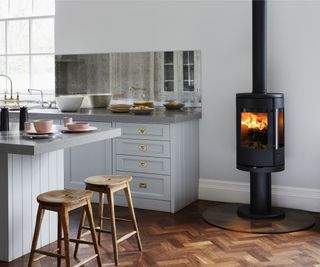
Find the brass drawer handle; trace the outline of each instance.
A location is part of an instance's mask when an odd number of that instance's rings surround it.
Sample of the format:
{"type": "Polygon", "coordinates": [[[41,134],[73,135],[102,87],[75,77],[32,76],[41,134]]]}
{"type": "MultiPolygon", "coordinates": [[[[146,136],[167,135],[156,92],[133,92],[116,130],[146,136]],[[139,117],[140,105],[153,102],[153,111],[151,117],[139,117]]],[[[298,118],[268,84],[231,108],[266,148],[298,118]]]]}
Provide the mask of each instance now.
{"type": "Polygon", "coordinates": [[[139,183],[139,188],[141,188],[146,189],[147,187],[147,183],[139,183]]]}
{"type": "Polygon", "coordinates": [[[138,164],[139,167],[142,168],[146,168],[147,166],[147,162],[145,161],[140,161],[138,164]]]}
{"type": "Polygon", "coordinates": [[[139,128],[138,131],[139,134],[144,135],[146,133],[147,129],[145,128],[139,128]]]}
{"type": "Polygon", "coordinates": [[[141,144],[139,146],[139,150],[143,152],[145,152],[147,149],[147,145],[141,144]]]}

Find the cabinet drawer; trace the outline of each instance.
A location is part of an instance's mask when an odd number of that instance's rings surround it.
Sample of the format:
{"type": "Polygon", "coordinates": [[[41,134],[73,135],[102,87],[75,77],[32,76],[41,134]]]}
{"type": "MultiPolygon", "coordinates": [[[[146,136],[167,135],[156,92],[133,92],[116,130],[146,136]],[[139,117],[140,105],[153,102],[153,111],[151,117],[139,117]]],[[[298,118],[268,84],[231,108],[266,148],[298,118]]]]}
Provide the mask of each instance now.
{"type": "Polygon", "coordinates": [[[124,123],[116,123],[116,128],[121,128],[122,132],[122,138],[142,139],[159,140],[169,140],[169,125],[153,124],[146,124],[124,123]]]}
{"type": "MultiPolygon", "coordinates": [[[[133,197],[147,198],[151,199],[170,200],[170,176],[153,175],[141,174],[137,173],[117,172],[117,175],[129,175],[133,176],[133,180],[130,183],[130,187],[133,197]]],[[[124,195],[123,191],[119,191],[119,195],[124,195]]]]}
{"type": "Polygon", "coordinates": [[[170,143],[167,141],[157,141],[143,140],[121,139],[116,139],[116,154],[133,155],[141,156],[164,157],[169,157],[170,155],[170,143]]]}
{"type": "Polygon", "coordinates": [[[161,174],[165,174],[169,175],[170,173],[170,160],[166,158],[153,158],[149,157],[129,156],[117,155],[116,158],[116,167],[118,171],[126,171],[133,172],[146,173],[161,174]]]}

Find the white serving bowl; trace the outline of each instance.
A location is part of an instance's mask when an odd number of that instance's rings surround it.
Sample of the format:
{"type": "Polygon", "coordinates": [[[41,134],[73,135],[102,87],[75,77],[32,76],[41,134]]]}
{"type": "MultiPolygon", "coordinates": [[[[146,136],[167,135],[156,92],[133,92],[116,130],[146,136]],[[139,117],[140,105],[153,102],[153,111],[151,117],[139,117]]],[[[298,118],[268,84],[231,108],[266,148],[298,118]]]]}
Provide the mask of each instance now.
{"type": "Polygon", "coordinates": [[[83,101],[84,96],[78,95],[63,95],[65,96],[60,96],[56,97],[56,102],[60,111],[65,112],[69,111],[70,112],[74,112],[79,110],[83,101]]]}
{"type": "Polygon", "coordinates": [[[90,108],[106,108],[109,106],[112,96],[112,94],[108,93],[103,93],[105,94],[100,93],[102,94],[89,94],[85,96],[85,97],[87,101],[87,107],[90,108]]]}

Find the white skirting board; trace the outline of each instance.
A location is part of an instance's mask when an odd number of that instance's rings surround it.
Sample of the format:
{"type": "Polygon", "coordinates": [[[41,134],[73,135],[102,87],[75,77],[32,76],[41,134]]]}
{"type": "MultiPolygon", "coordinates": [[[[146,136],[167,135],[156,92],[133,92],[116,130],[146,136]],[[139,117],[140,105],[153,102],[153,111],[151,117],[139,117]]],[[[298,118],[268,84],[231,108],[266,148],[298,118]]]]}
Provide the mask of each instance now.
{"type": "MultiPolygon", "coordinates": [[[[11,261],[30,252],[38,205],[36,198],[39,194],[47,191],[64,188],[64,150],[55,151],[34,156],[10,154],[0,154],[0,206],[1,210],[0,225],[0,261],[11,261]]],[[[51,212],[46,212],[42,224],[38,247],[43,246],[55,241],[57,238],[57,218],[55,213],[51,212]]]]}
{"type": "MultiPolygon", "coordinates": [[[[205,179],[201,178],[199,184],[199,199],[223,202],[240,203],[249,203],[250,197],[249,183],[234,182],[209,179],[205,179]]],[[[285,207],[290,208],[300,209],[308,211],[320,212],[320,189],[301,188],[285,186],[272,186],[272,202],[273,206],[285,207]]]]}

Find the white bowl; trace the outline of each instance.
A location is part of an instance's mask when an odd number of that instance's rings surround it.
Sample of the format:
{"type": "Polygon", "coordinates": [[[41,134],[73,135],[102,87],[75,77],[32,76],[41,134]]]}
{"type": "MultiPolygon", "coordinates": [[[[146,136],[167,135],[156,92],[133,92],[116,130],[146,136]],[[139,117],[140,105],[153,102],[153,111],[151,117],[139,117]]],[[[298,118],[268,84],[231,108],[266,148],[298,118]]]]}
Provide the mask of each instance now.
{"type": "Polygon", "coordinates": [[[109,106],[112,96],[113,95],[109,93],[106,93],[102,94],[89,94],[84,97],[87,99],[87,107],[90,108],[106,108],[109,106]]]}
{"type": "Polygon", "coordinates": [[[76,95],[67,95],[63,96],[60,96],[56,97],[56,102],[60,111],[65,112],[70,111],[68,112],[77,111],[80,109],[84,96],[76,95]]]}

